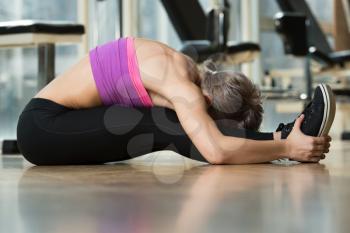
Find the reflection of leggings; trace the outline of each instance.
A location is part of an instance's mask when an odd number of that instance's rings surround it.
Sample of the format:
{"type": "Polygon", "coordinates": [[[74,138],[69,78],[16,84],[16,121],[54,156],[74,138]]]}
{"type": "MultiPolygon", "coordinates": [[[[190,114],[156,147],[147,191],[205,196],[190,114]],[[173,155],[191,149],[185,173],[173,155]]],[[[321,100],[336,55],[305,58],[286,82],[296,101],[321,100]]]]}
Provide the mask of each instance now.
{"type": "MultiPolygon", "coordinates": [[[[164,150],[171,150],[190,158],[202,161],[206,161],[194,146],[180,125],[175,112],[169,109],[160,107],[146,108],[129,108],[117,106],[91,108],[78,110],[65,107],[49,100],[36,98],[30,101],[19,118],[17,133],[18,144],[21,152],[27,160],[37,165],[62,165],[85,164],[98,164],[124,160],[155,151],[164,150]]],[[[273,133],[260,133],[243,130],[223,128],[219,126],[224,135],[260,140],[273,140],[273,133]]]]}

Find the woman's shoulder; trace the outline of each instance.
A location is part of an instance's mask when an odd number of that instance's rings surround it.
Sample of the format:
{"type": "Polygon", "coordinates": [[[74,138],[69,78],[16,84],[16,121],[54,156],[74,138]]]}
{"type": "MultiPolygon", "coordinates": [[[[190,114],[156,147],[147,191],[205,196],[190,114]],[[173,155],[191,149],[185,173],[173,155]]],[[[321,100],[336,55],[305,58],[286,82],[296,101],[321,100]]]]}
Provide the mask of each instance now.
{"type": "Polygon", "coordinates": [[[135,48],[137,50],[146,50],[150,51],[154,53],[178,53],[176,50],[167,45],[163,43],[162,42],[144,38],[134,38],[135,48]]]}
{"type": "Polygon", "coordinates": [[[160,42],[142,38],[135,38],[135,47],[141,71],[144,71],[143,74],[152,74],[153,79],[158,80],[167,80],[167,83],[180,81],[183,82],[185,81],[194,82],[198,79],[198,71],[196,63],[189,57],[178,51],[160,42]]]}

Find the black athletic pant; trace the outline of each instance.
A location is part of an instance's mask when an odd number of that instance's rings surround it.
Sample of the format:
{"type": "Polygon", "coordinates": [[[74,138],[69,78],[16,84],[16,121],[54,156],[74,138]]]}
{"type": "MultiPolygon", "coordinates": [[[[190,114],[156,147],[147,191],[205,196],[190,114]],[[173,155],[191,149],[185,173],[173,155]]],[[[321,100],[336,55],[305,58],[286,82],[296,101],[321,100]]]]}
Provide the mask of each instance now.
{"type": "MultiPolygon", "coordinates": [[[[97,164],[125,160],[148,153],[161,150],[172,150],[184,156],[201,161],[206,161],[198,151],[184,131],[179,122],[175,112],[169,109],[160,107],[148,108],[128,108],[119,106],[99,107],[79,110],[68,108],[46,99],[35,98],[30,101],[20,116],[17,128],[18,145],[21,152],[28,161],[37,165],[62,165],[85,164],[97,164]]],[[[218,127],[225,135],[258,140],[273,140],[273,133],[262,133],[224,127],[218,127]]]]}

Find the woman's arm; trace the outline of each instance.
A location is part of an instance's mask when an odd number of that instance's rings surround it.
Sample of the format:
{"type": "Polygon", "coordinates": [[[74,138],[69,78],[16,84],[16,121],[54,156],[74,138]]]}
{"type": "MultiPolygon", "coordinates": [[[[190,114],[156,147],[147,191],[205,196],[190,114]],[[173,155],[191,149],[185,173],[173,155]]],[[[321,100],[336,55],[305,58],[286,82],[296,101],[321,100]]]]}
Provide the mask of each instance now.
{"type": "Polygon", "coordinates": [[[231,163],[229,164],[240,163],[254,163],[265,162],[281,158],[286,151],[285,142],[281,141],[257,141],[225,136],[221,133],[212,119],[207,113],[205,101],[200,89],[196,85],[191,82],[176,82],[167,83],[167,85],[171,90],[166,91],[165,97],[172,103],[182,126],[194,144],[200,152],[210,163],[216,164],[231,163]]]}
{"type": "MultiPolygon", "coordinates": [[[[164,92],[162,95],[166,97],[173,105],[182,126],[194,144],[203,156],[212,164],[241,164],[266,162],[282,158],[288,157],[301,161],[318,161],[320,156],[327,150],[326,146],[327,142],[326,138],[322,138],[318,139],[307,136],[298,131],[294,132],[292,140],[258,141],[225,136],[220,132],[212,118],[207,113],[205,101],[200,89],[196,85],[189,81],[187,82],[183,80],[179,81],[173,79],[162,88],[164,92]]],[[[302,119],[299,119],[296,124],[301,123],[302,119]]]]}

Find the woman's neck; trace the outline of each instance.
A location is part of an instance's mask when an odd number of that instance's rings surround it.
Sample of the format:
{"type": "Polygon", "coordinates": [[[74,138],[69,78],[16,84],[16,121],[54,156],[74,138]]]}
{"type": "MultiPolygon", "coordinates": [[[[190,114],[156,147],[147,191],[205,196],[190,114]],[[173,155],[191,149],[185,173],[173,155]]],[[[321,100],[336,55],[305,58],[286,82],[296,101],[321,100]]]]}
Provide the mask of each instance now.
{"type": "Polygon", "coordinates": [[[195,83],[199,88],[201,84],[201,73],[197,63],[196,64],[194,60],[189,57],[185,55],[187,59],[187,67],[188,73],[190,77],[190,79],[195,83]]]}

